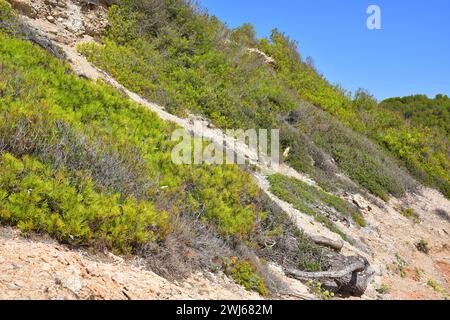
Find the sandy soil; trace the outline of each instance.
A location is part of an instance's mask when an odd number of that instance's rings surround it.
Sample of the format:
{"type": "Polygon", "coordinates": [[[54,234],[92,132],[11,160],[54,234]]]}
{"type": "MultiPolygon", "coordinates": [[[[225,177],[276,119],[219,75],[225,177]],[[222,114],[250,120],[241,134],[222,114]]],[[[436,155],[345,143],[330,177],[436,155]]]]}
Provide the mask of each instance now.
{"type": "Polygon", "coordinates": [[[125,261],[121,258],[110,254],[101,256],[90,255],[82,251],[74,251],[51,240],[27,240],[20,236],[18,232],[10,228],[0,228],[0,299],[106,299],[131,300],[166,299],[261,299],[258,294],[247,291],[223,275],[197,273],[180,282],[171,282],[139,266],[138,261],[125,261]]]}

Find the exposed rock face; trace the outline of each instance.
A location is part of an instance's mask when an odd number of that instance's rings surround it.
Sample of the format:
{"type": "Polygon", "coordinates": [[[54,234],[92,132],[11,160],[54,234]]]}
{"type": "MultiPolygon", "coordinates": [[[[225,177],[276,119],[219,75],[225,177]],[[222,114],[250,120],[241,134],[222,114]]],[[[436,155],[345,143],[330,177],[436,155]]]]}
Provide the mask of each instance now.
{"type": "Polygon", "coordinates": [[[9,0],[14,9],[18,10],[21,13],[31,18],[36,18],[38,14],[39,11],[41,11],[41,4],[30,0],[9,0]]]}
{"type": "Polygon", "coordinates": [[[368,201],[362,196],[358,194],[356,194],[351,197],[352,202],[356,205],[361,209],[363,210],[370,211],[372,210],[371,205],[372,204],[368,201]]]}
{"type": "Polygon", "coordinates": [[[256,48],[250,48],[247,50],[251,53],[253,53],[260,56],[264,59],[265,63],[269,64],[273,66],[276,66],[276,60],[271,57],[267,55],[267,54],[256,48]]]}
{"type": "Polygon", "coordinates": [[[94,36],[98,36],[107,25],[107,8],[98,1],[74,0],[6,0],[18,11],[23,15],[33,19],[39,19],[46,20],[51,23],[61,27],[77,37],[81,37],[85,35],[94,36]]]}

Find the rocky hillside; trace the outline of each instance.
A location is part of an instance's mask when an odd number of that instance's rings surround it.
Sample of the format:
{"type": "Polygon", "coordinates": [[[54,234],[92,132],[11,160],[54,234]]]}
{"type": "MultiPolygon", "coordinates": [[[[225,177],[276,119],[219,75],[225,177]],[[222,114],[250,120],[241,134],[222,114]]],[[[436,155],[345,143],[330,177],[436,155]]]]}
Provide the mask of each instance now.
{"type": "MultiPolygon", "coordinates": [[[[400,159],[396,142],[409,127],[407,121],[389,132],[381,127],[365,131],[364,122],[347,121],[356,112],[388,120],[394,113],[375,114],[371,97],[362,92],[351,102],[305,64],[286,37],[275,30],[271,39],[256,39],[249,25],[230,31],[219,21],[181,1],[125,2],[10,0],[11,7],[1,0],[1,60],[0,221],[17,228],[25,239],[14,229],[1,229],[0,257],[2,298],[132,299],[141,298],[248,299],[258,297],[307,299],[356,296],[368,299],[443,299],[449,293],[450,239],[448,198],[430,187],[447,190],[447,159],[441,157],[448,142],[443,135],[427,158],[429,165],[417,157],[418,149],[400,159]],[[256,151],[243,144],[233,144],[235,153],[247,156],[251,167],[213,166],[180,167],[170,163],[170,133],[177,127],[195,133],[194,119],[204,122],[203,133],[214,142],[224,136],[221,128],[282,127],[283,164],[273,172],[257,159],[256,151]],[[323,272],[336,273],[354,264],[359,265],[344,276],[323,276],[323,272]],[[38,281],[30,282],[31,275],[38,274],[38,281]],[[43,240],[46,234],[59,241],[43,240]],[[350,275],[356,275],[357,282],[352,282],[350,275]]],[[[424,147],[434,143],[436,136],[415,130],[424,147]]]]}

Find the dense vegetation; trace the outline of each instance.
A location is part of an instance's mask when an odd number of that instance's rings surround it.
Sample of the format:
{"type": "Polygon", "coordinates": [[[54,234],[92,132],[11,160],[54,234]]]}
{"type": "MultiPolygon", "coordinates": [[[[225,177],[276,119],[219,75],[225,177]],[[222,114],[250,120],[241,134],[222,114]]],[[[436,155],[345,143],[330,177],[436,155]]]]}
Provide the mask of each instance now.
{"type": "Polygon", "coordinates": [[[346,235],[334,224],[332,220],[342,220],[350,217],[360,226],[365,227],[365,221],[357,210],[340,198],[329,194],[316,187],[309,185],[294,178],[287,178],[280,175],[274,175],[268,178],[271,184],[271,191],[281,199],[290,203],[297,209],[303,213],[313,216],[316,221],[321,223],[332,231],[340,235],[344,240],[349,241],[346,235]]]}
{"type": "Polygon", "coordinates": [[[258,292],[264,296],[268,294],[268,291],[266,287],[262,278],[255,272],[256,270],[252,263],[247,261],[239,261],[237,258],[233,257],[230,259],[223,261],[223,265],[225,273],[229,274],[237,283],[242,285],[248,290],[253,290],[258,292]]]}
{"type": "Polygon", "coordinates": [[[123,253],[129,253],[133,248],[156,240],[155,233],[160,237],[164,236],[168,224],[167,215],[162,212],[157,213],[149,202],[138,202],[132,197],[121,200],[117,194],[103,194],[95,192],[92,181],[87,177],[80,177],[76,183],[71,183],[67,173],[62,170],[53,172],[51,167],[26,156],[18,159],[8,153],[3,153],[0,160],[0,220],[17,225],[22,232],[27,233],[38,230],[47,233],[64,242],[79,245],[88,245],[92,243],[123,253]]]}
{"type": "MultiPolygon", "coordinates": [[[[72,245],[108,249],[118,253],[143,255],[154,270],[169,276],[180,276],[196,267],[205,268],[215,265],[222,266],[219,258],[236,257],[236,272],[229,273],[245,286],[266,293],[264,283],[270,276],[256,257],[276,261],[283,259],[283,263],[306,270],[310,264],[321,270],[328,267],[319,248],[297,229],[282,212],[270,206],[248,174],[236,166],[179,166],[172,163],[170,153],[174,144],[170,139],[175,124],[163,122],[154,114],[125,98],[109,86],[76,77],[65,64],[53,58],[43,50],[0,28],[0,222],[17,226],[25,233],[38,232],[50,234],[62,242],[72,245]],[[299,245],[288,247],[283,239],[297,239],[299,245]],[[277,242],[275,247],[268,248],[266,243],[277,242]],[[285,259],[291,251],[292,260],[285,259]]],[[[8,7],[0,0],[2,21],[8,7]]]]}
{"type": "Polygon", "coordinates": [[[386,99],[380,103],[380,107],[389,109],[401,113],[405,120],[409,121],[413,124],[419,126],[423,126],[436,129],[442,133],[447,139],[450,135],[450,98],[445,95],[437,95],[433,100],[424,95],[415,95],[399,98],[401,97],[386,99]]]}
{"type": "MultiPolygon", "coordinates": [[[[129,88],[150,99],[163,105],[171,112],[182,115],[189,111],[201,113],[211,119],[215,125],[224,128],[282,128],[282,147],[290,147],[292,151],[287,161],[297,169],[309,174],[329,191],[358,188],[340,177],[339,173],[344,173],[369,191],[385,199],[391,194],[400,195],[413,186],[413,182],[383,149],[388,145],[397,157],[393,143],[406,140],[395,137],[369,135],[380,143],[380,148],[325,114],[320,114],[321,126],[305,117],[301,125],[295,121],[300,117],[290,117],[292,113],[313,115],[320,112],[319,106],[356,130],[368,135],[365,124],[360,123],[362,111],[357,105],[362,103],[360,94],[354,102],[338,88],[332,86],[314,70],[310,63],[303,62],[294,43],[275,29],[270,39],[257,39],[253,28],[249,23],[231,31],[216,18],[209,15],[183,0],[168,0],[146,1],[123,0],[110,7],[110,25],[102,40],[102,44],[82,44],[79,49],[89,60],[108,72],[129,88]],[[269,61],[262,51],[275,58],[275,62],[269,61]],[[294,119],[286,127],[285,118],[294,119]],[[260,52],[248,48],[258,48],[260,52]]],[[[436,163],[427,164],[427,173],[432,171],[440,177],[445,175],[440,169],[439,155],[429,153],[436,163]]],[[[415,160],[413,168],[420,168],[422,162],[415,160]]],[[[369,127],[375,134],[378,128],[369,127]]],[[[401,132],[406,132],[406,128],[401,127],[401,132]]],[[[390,115],[383,115],[386,119],[390,119],[390,115]]]]}
{"type": "Polygon", "coordinates": [[[153,198],[158,199],[159,205],[178,211],[186,210],[216,222],[221,233],[245,238],[250,233],[259,214],[255,205],[259,190],[235,166],[189,168],[173,165],[170,159],[171,142],[170,134],[174,127],[159,120],[156,115],[148,112],[126,100],[106,86],[92,84],[67,74],[67,69],[41,51],[24,42],[1,36],[2,71],[1,111],[2,149],[20,156],[27,154],[52,163],[54,168],[64,167],[75,172],[86,171],[94,179],[101,190],[119,192],[123,195],[145,200],[153,198]],[[174,195],[186,196],[178,199],[174,195]]]}
{"type": "MultiPolygon", "coordinates": [[[[311,65],[304,63],[298,53],[296,44],[275,29],[270,40],[261,39],[261,49],[277,61],[277,74],[289,88],[293,89],[303,98],[320,107],[338,119],[345,125],[367,136],[384,148],[388,150],[408,168],[410,172],[426,184],[435,186],[441,190],[445,196],[450,197],[450,164],[448,135],[443,136],[427,126],[436,124],[436,118],[428,116],[423,122],[409,122],[396,110],[380,107],[375,99],[364,90],[359,90],[351,100],[351,94],[338,87],[330,85],[324,78],[317,73],[311,65]]],[[[390,192],[388,186],[371,181],[378,190],[380,188],[390,192]]],[[[350,171],[349,175],[357,181],[359,174],[353,176],[350,171]]],[[[331,151],[332,156],[336,156],[336,151],[331,151]]],[[[440,100],[445,101],[444,96],[439,96],[440,100]]],[[[436,113],[427,109],[427,113],[436,113]]],[[[367,162],[374,162],[369,157],[367,162]]],[[[442,122],[446,119],[443,113],[442,122]]],[[[374,191],[370,186],[369,190],[374,191]]],[[[374,192],[379,194],[379,190],[374,192]]]]}

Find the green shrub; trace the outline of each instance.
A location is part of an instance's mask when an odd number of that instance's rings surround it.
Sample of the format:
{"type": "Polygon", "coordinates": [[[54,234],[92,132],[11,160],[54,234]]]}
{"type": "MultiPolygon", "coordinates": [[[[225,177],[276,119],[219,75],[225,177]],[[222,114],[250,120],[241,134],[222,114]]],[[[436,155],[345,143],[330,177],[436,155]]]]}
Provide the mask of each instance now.
{"type": "MultiPolygon", "coordinates": [[[[388,100],[379,105],[375,99],[364,90],[358,90],[352,100],[350,95],[339,88],[331,85],[309,65],[303,61],[297,50],[297,44],[277,30],[273,30],[270,39],[262,39],[259,47],[277,61],[277,74],[289,88],[293,89],[299,96],[324,110],[355,131],[363,134],[385,148],[395,157],[402,162],[410,172],[424,183],[435,186],[441,190],[445,196],[450,197],[450,159],[447,151],[449,147],[448,135],[437,134],[431,127],[443,128],[449,110],[443,111],[448,105],[446,97],[442,95],[438,97],[442,119],[438,120],[439,115],[422,117],[424,113],[438,109],[424,107],[426,111],[417,111],[418,118],[426,118],[412,123],[404,118],[398,110],[393,110],[398,99],[388,100]],[[385,107],[393,102],[394,106],[390,108],[385,107]]],[[[348,175],[372,192],[385,197],[384,193],[392,192],[385,186],[393,183],[386,181],[379,183],[371,168],[366,174],[362,166],[355,165],[352,169],[357,171],[348,175]]],[[[411,101],[406,98],[399,100],[404,103],[410,104],[410,108],[421,110],[424,103],[416,98],[411,101]]],[[[376,168],[383,170],[382,166],[377,165],[376,168]]],[[[374,163],[368,162],[370,168],[374,163]]],[[[368,156],[362,152],[363,157],[368,156]]],[[[346,169],[351,170],[351,166],[346,169]]]]}
{"type": "Polygon", "coordinates": [[[421,125],[438,130],[447,138],[450,134],[450,99],[447,95],[437,94],[433,100],[424,95],[413,95],[413,96],[390,98],[385,100],[380,103],[380,107],[385,108],[400,113],[404,119],[416,125],[421,125]]]}
{"type": "Polygon", "coordinates": [[[416,245],[417,250],[426,254],[429,254],[430,250],[428,243],[424,240],[420,240],[416,245]]]}
{"type": "Polygon", "coordinates": [[[350,217],[358,224],[363,227],[367,224],[358,211],[344,200],[338,197],[320,190],[318,187],[311,186],[294,178],[288,178],[277,174],[269,177],[269,181],[271,185],[271,191],[282,199],[292,204],[297,209],[302,212],[310,215],[333,231],[346,238],[346,237],[327,217],[323,216],[318,207],[324,206],[329,209],[334,210],[340,215],[350,217]]]}
{"type": "Polygon", "coordinates": [[[214,225],[224,237],[248,238],[255,229],[257,221],[265,216],[265,212],[260,212],[258,206],[260,191],[247,175],[236,166],[177,166],[172,163],[170,153],[174,144],[170,139],[172,131],[176,128],[173,124],[161,121],[158,116],[131,102],[104,84],[94,84],[67,73],[67,67],[30,44],[0,34],[0,52],[3,64],[1,81],[5,87],[1,96],[0,113],[0,122],[3,132],[4,149],[21,156],[30,153],[51,164],[53,168],[63,167],[71,171],[86,170],[94,180],[97,187],[106,192],[116,192],[125,197],[131,195],[154,203],[157,209],[170,212],[175,216],[181,213],[187,216],[199,217],[204,223],[214,225]]]}
{"type": "Polygon", "coordinates": [[[383,294],[388,294],[390,291],[390,287],[386,284],[380,284],[376,289],[377,293],[381,294],[385,295],[383,294]]]}
{"type": "Polygon", "coordinates": [[[13,19],[16,15],[10,4],[4,0],[0,0],[0,21],[4,21],[6,22],[11,19],[13,19]]]}
{"type": "Polygon", "coordinates": [[[448,300],[450,296],[450,294],[446,292],[445,291],[440,285],[439,283],[434,280],[430,278],[430,279],[427,280],[427,285],[431,287],[435,292],[441,294],[445,300],[448,300]]]}
{"type": "Polygon", "coordinates": [[[405,269],[408,264],[399,254],[396,254],[395,256],[396,260],[392,263],[393,271],[399,275],[403,278],[405,278],[407,274],[405,269]]]}
{"type": "Polygon", "coordinates": [[[323,284],[319,281],[308,281],[307,285],[318,298],[324,300],[332,300],[335,296],[334,292],[331,291],[323,288],[323,284]]]}
{"type": "MultiPolygon", "coordinates": [[[[94,83],[77,77],[71,73],[69,66],[53,58],[43,50],[25,41],[19,40],[0,31],[0,157],[6,157],[0,168],[0,222],[19,227],[25,233],[34,232],[47,233],[64,243],[111,250],[117,253],[142,255],[155,272],[180,277],[196,268],[205,268],[210,265],[211,257],[237,255],[241,261],[247,261],[249,256],[235,249],[243,247],[269,261],[289,260],[288,266],[324,270],[328,267],[326,257],[318,246],[298,230],[285,214],[281,214],[265,202],[260,190],[247,173],[237,166],[179,166],[172,163],[171,152],[174,145],[170,135],[177,128],[174,124],[160,120],[157,115],[134,103],[112,88],[101,82],[94,83]],[[273,248],[267,245],[273,238],[277,243],[273,248]],[[290,246],[295,240],[299,246],[290,246]]],[[[267,293],[263,278],[258,272],[263,267],[245,264],[237,265],[235,274],[237,278],[263,294],[267,293]]],[[[258,83],[259,71],[254,72],[251,91],[261,97],[265,96],[260,105],[267,108],[280,102],[279,92],[262,81],[258,83]]],[[[210,106],[209,112],[225,125],[227,120],[233,118],[217,111],[216,101],[228,99],[226,87],[219,97],[210,88],[197,98],[210,106]]],[[[215,83],[204,77],[210,68],[217,67],[217,78],[221,77],[221,58],[228,55],[219,53],[208,56],[208,66],[196,80],[203,80],[208,84],[215,83]]],[[[112,66],[125,70],[130,67],[126,58],[123,66],[117,63],[133,49],[120,47],[118,56],[109,58],[112,66]]],[[[167,89],[176,88],[172,93],[184,92],[175,86],[180,76],[188,82],[191,74],[185,73],[165,83],[167,89]]],[[[190,52],[175,63],[168,66],[173,73],[191,57],[190,52]]],[[[258,117],[265,123],[272,121],[271,113],[262,111],[258,117]]],[[[235,119],[253,119],[253,114],[243,114],[237,107],[233,112],[240,114],[235,119]]],[[[167,92],[156,90],[155,96],[167,99],[167,92]]],[[[148,62],[154,52],[161,53],[154,48],[143,59],[148,62]]],[[[184,99],[180,104],[172,104],[173,108],[183,110],[184,99]]],[[[137,67],[151,65],[135,60],[137,67]]],[[[145,81],[147,73],[143,77],[132,69],[140,80],[145,81]]],[[[176,47],[181,53],[189,48],[176,47]]],[[[146,82],[142,90],[146,90],[151,82],[146,82]]],[[[245,77],[245,69],[240,76],[245,77]]]]}
{"type": "Polygon", "coordinates": [[[268,291],[262,277],[258,274],[257,270],[250,261],[239,261],[236,257],[232,257],[232,258],[224,260],[223,264],[224,272],[229,275],[239,284],[243,286],[248,290],[252,290],[257,292],[263,296],[268,295],[268,291]]]}
{"type": "Polygon", "coordinates": [[[431,278],[427,280],[427,285],[431,287],[434,291],[439,293],[443,292],[443,290],[441,286],[433,279],[431,279],[431,278]]]}
{"type": "Polygon", "coordinates": [[[62,242],[78,245],[91,246],[102,246],[120,253],[131,253],[143,246],[164,237],[170,230],[168,215],[163,212],[157,213],[151,204],[137,201],[131,197],[121,200],[118,194],[103,194],[95,192],[92,180],[88,176],[80,175],[75,183],[71,183],[67,173],[62,170],[54,172],[47,166],[32,158],[25,156],[20,160],[10,154],[6,153],[1,155],[0,162],[0,205],[1,213],[0,218],[2,222],[15,225],[24,233],[35,232],[46,232],[62,242]]]}
{"type": "Polygon", "coordinates": [[[435,185],[447,195],[449,190],[448,159],[445,139],[440,140],[425,129],[412,127],[398,114],[385,108],[378,108],[375,100],[363,90],[358,91],[354,99],[340,88],[332,86],[308,63],[302,60],[295,43],[275,29],[269,39],[255,39],[254,28],[248,24],[230,31],[216,18],[183,1],[164,0],[159,2],[121,1],[110,8],[110,26],[103,38],[103,44],[84,44],[78,49],[92,62],[112,75],[128,88],[151,100],[164,105],[169,112],[183,116],[188,112],[202,113],[220,128],[283,128],[283,147],[291,147],[292,151],[287,161],[298,170],[308,173],[325,188],[334,191],[340,188],[350,190],[355,187],[339,177],[341,171],[364,188],[386,201],[390,195],[399,196],[416,185],[402,168],[403,165],[424,182],[435,185]],[[286,134],[284,118],[300,106],[302,116],[299,122],[292,124],[298,133],[286,134]],[[338,169],[330,174],[326,165],[322,166],[320,153],[326,153],[335,160],[338,169]],[[276,63],[267,63],[261,55],[247,51],[248,46],[258,48],[273,58],[276,63]],[[404,136],[410,133],[414,134],[414,140],[404,136]],[[398,159],[393,160],[386,150],[398,159]],[[320,107],[328,114],[320,113],[320,107]]]}
{"type": "MultiPolygon", "coordinates": [[[[0,72],[0,154],[5,160],[0,167],[0,208],[1,222],[17,226],[24,232],[48,233],[60,241],[74,245],[107,248],[118,253],[136,253],[148,258],[155,271],[179,277],[195,268],[209,266],[211,257],[215,255],[229,256],[233,254],[239,256],[233,245],[243,246],[273,262],[285,253],[287,245],[268,249],[264,241],[270,237],[308,241],[289,220],[287,216],[279,214],[263,200],[260,190],[248,174],[237,166],[178,166],[171,162],[171,151],[174,145],[170,138],[173,130],[177,128],[174,124],[160,120],[157,115],[123,97],[120,93],[103,83],[93,83],[73,75],[67,66],[32,44],[0,33],[0,54],[2,61],[0,72]],[[194,254],[187,259],[185,252],[194,254]]],[[[322,269],[325,257],[312,245],[302,247],[302,255],[318,262],[322,269]]],[[[264,294],[264,287],[256,280],[253,284],[264,294]]],[[[297,249],[292,265],[297,266],[297,249]]]]}
{"type": "Polygon", "coordinates": [[[256,240],[259,244],[258,256],[267,261],[273,261],[286,268],[295,268],[307,271],[326,271],[330,266],[327,257],[326,250],[312,241],[304,232],[300,230],[284,211],[265,197],[263,200],[263,207],[268,213],[267,218],[261,222],[260,226],[261,230],[260,235],[256,240]]]}
{"type": "Polygon", "coordinates": [[[316,272],[324,270],[323,261],[323,253],[321,248],[305,237],[300,237],[297,246],[296,252],[298,263],[296,267],[302,270],[312,272],[316,272]]]}
{"type": "Polygon", "coordinates": [[[420,216],[414,211],[415,210],[411,208],[407,208],[403,210],[402,209],[401,213],[403,216],[411,220],[415,223],[418,223],[420,220],[420,216]]]}

